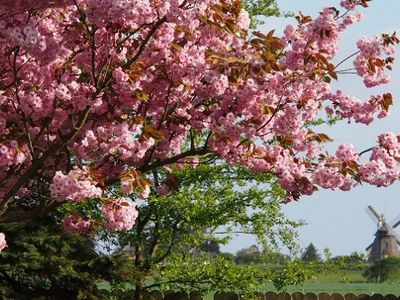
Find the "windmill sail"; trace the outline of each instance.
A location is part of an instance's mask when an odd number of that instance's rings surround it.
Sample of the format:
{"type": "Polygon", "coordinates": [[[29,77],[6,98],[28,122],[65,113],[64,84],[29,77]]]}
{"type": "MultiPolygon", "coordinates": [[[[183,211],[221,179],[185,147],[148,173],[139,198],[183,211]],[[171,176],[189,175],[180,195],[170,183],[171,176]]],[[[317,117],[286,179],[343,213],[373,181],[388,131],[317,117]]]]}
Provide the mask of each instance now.
{"type": "Polygon", "coordinates": [[[393,227],[394,228],[395,228],[400,225],[400,220],[394,224],[393,227]]]}
{"type": "Polygon", "coordinates": [[[393,228],[395,228],[400,225],[400,216],[399,214],[396,218],[395,217],[391,223],[390,223],[393,228]]]}
{"type": "MultiPolygon", "coordinates": [[[[395,228],[400,225],[400,214],[398,215],[390,222],[390,224],[392,228],[393,229],[395,228]]],[[[400,236],[393,230],[394,233],[395,234],[398,245],[400,246],[400,236]]]]}
{"type": "Polygon", "coordinates": [[[378,221],[381,217],[381,216],[370,204],[368,207],[370,213],[368,214],[372,217],[373,216],[375,216],[375,217],[378,221]],[[372,215],[371,214],[372,212],[372,215]]]}

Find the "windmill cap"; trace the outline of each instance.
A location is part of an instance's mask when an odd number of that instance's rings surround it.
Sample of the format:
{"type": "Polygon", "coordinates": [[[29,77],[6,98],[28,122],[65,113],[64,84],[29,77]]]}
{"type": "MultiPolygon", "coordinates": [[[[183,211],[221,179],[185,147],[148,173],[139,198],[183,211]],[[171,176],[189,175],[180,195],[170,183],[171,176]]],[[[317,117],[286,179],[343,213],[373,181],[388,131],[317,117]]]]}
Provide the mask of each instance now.
{"type": "Polygon", "coordinates": [[[391,226],[389,226],[386,222],[382,222],[382,225],[378,228],[377,233],[378,234],[380,232],[384,233],[388,235],[391,235],[395,236],[396,234],[391,226]]]}

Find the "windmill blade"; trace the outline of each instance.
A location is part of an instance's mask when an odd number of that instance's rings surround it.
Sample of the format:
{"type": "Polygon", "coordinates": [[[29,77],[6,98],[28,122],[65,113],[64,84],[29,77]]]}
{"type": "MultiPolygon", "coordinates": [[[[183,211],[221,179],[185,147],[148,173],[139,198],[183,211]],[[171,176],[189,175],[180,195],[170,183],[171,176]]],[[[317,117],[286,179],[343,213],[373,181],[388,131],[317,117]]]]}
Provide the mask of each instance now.
{"type": "Polygon", "coordinates": [[[367,214],[376,222],[379,222],[380,218],[380,216],[378,212],[377,212],[370,204],[366,210],[367,214]]]}
{"type": "Polygon", "coordinates": [[[400,215],[399,215],[390,223],[393,224],[392,227],[392,231],[394,232],[396,240],[398,245],[400,246],[400,238],[396,231],[393,229],[396,228],[399,224],[400,226],[400,215]]]}
{"type": "MultiPolygon", "coordinates": [[[[368,251],[372,248],[373,244],[372,242],[365,250],[366,251],[368,251]]],[[[399,241],[398,242],[399,244],[399,241]]]]}
{"type": "Polygon", "coordinates": [[[392,227],[393,228],[395,228],[400,225],[400,213],[397,217],[392,220],[390,224],[392,227]]]}
{"type": "Polygon", "coordinates": [[[380,214],[370,205],[369,204],[368,208],[379,221],[380,218],[380,214]]]}

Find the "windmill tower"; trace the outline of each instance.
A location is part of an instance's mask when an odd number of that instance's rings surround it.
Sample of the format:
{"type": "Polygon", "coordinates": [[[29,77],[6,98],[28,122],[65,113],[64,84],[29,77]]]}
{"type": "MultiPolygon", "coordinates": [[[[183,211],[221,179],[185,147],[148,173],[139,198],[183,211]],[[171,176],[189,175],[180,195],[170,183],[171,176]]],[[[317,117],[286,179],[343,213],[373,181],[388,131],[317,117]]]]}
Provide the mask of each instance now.
{"type": "Polygon", "coordinates": [[[366,251],[369,251],[371,257],[374,261],[383,259],[390,256],[400,256],[400,239],[396,233],[395,234],[394,228],[400,225],[400,215],[394,220],[390,223],[387,223],[383,215],[378,213],[372,206],[368,206],[366,210],[367,212],[377,225],[377,229],[373,243],[366,248],[366,251]]]}

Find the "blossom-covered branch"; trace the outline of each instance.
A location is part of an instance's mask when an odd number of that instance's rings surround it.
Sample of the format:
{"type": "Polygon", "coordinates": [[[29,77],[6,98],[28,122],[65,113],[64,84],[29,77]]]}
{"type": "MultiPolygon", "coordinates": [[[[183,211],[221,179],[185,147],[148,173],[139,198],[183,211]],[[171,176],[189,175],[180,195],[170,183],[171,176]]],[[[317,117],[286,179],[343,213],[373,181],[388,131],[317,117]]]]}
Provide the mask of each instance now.
{"type": "MultiPolygon", "coordinates": [[[[372,95],[366,102],[331,88],[330,81],[342,75],[332,61],[337,56],[340,34],[363,16],[355,9],[368,6],[366,1],[347,0],[340,2],[344,12],[332,7],[325,7],[316,19],[300,14],[297,26],[287,25],[282,38],[270,33],[253,32],[249,30],[250,19],[240,0],[168,0],[164,1],[152,0],[92,0],[16,1],[4,0],[0,5],[0,140],[0,218],[38,184],[53,199],[48,203],[97,199],[102,203],[107,228],[126,229],[133,226],[136,215],[135,204],[127,198],[146,198],[152,191],[167,194],[172,190],[169,173],[172,168],[188,165],[194,167],[209,155],[229,163],[243,165],[255,172],[267,172],[276,175],[287,194],[285,202],[312,194],[318,187],[347,190],[362,181],[381,186],[390,184],[399,178],[399,139],[391,133],[381,135],[369,162],[361,163],[353,145],[341,145],[334,156],[325,154],[324,143],[331,140],[325,133],[318,133],[312,122],[326,112],[329,117],[369,124],[376,118],[386,117],[393,100],[391,94],[372,95]],[[158,171],[160,183],[154,186],[150,175],[153,170],[158,171]]],[[[387,73],[393,62],[394,46],[400,42],[395,34],[385,35],[360,39],[357,43],[358,51],[353,55],[340,55],[354,60],[354,70],[363,80],[367,88],[388,83],[387,73]]],[[[91,223],[77,214],[64,219],[64,228],[86,230],[91,223]]]]}

